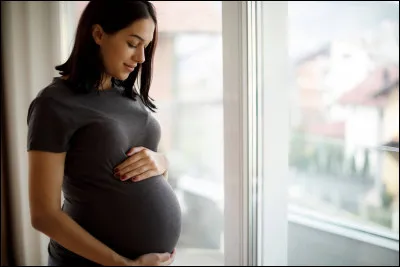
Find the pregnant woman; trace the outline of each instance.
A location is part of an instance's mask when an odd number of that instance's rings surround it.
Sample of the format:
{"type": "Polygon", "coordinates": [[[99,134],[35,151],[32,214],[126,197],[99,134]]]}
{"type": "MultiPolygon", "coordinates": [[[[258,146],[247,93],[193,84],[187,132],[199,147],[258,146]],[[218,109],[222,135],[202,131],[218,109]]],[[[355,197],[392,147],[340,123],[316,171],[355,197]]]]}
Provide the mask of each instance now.
{"type": "Polygon", "coordinates": [[[50,266],[70,265],[75,266],[87,266],[106,265],[115,266],[168,265],[172,263],[181,229],[181,212],[176,196],[167,181],[167,158],[156,150],[160,139],[160,126],[151,113],[156,108],[149,97],[154,55],[157,39],[157,20],[153,5],[147,1],[90,1],[83,12],[78,25],[74,46],[71,55],[65,63],[56,67],[61,76],[55,77],[49,85],[40,91],[29,107],[28,120],[29,189],[31,220],[34,228],[50,237],[48,249],[50,266]],[[61,189],[65,200],[61,206],[61,189]]]}

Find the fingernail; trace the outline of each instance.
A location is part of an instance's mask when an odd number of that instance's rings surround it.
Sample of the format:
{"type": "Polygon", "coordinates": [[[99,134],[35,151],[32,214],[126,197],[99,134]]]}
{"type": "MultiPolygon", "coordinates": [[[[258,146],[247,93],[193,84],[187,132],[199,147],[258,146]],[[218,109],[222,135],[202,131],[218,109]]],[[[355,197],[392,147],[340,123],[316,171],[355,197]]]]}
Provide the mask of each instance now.
{"type": "Polygon", "coordinates": [[[118,173],[120,171],[118,170],[120,169],[116,168],[115,167],[114,172],[118,173]]]}
{"type": "Polygon", "coordinates": [[[125,175],[119,178],[122,180],[124,180],[128,177],[125,175]]]}
{"type": "Polygon", "coordinates": [[[114,174],[115,177],[119,178],[120,175],[118,171],[117,173],[114,174]]]}

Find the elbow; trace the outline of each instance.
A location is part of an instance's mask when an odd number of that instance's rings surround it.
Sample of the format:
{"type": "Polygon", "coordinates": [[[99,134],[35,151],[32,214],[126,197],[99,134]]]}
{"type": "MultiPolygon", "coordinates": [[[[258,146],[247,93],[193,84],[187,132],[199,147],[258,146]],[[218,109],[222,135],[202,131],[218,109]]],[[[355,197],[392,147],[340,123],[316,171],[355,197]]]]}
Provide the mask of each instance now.
{"type": "Polygon", "coordinates": [[[31,224],[32,226],[35,230],[42,231],[43,225],[44,223],[42,222],[46,220],[42,217],[44,216],[32,215],[31,216],[31,224]]]}
{"type": "Polygon", "coordinates": [[[52,222],[54,222],[55,214],[51,212],[48,213],[43,213],[35,214],[31,214],[31,224],[34,229],[43,233],[45,233],[50,226],[51,226],[52,222]]]}

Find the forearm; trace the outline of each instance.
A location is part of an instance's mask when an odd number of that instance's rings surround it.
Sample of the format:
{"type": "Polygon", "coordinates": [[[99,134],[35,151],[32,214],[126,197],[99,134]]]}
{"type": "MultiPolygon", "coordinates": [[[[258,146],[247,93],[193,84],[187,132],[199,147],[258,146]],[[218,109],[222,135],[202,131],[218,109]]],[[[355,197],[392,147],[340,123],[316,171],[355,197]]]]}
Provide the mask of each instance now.
{"type": "Polygon", "coordinates": [[[56,212],[49,216],[44,217],[40,221],[35,223],[34,227],[39,231],[45,234],[60,244],[67,249],[87,259],[105,266],[123,266],[127,264],[124,258],[102,243],[91,235],[64,212],[60,210],[61,211],[56,212]]]}

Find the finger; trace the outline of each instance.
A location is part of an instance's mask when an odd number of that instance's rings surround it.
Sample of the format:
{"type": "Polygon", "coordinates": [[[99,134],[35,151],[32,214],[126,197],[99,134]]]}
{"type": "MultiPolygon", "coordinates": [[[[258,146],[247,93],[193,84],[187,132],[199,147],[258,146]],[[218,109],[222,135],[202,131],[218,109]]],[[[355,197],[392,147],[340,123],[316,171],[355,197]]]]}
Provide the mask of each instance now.
{"type": "Polygon", "coordinates": [[[137,177],[137,176],[145,173],[152,170],[150,165],[148,164],[146,164],[142,166],[121,176],[120,177],[121,181],[123,181],[127,180],[131,178],[137,177]]]}
{"type": "Polygon", "coordinates": [[[139,175],[136,175],[136,177],[132,179],[132,181],[137,182],[141,181],[143,180],[157,175],[157,172],[153,170],[149,170],[139,175]]]}
{"type": "Polygon", "coordinates": [[[174,249],[170,257],[173,259],[171,260],[174,260],[176,256],[176,249],[174,249]]]}
{"type": "Polygon", "coordinates": [[[144,153],[138,153],[132,156],[131,156],[121,163],[114,168],[114,172],[118,172],[127,167],[127,166],[132,164],[142,159],[147,157],[148,156],[144,153]]]}
{"type": "Polygon", "coordinates": [[[169,260],[170,258],[170,253],[158,253],[157,256],[159,262],[162,263],[163,263],[169,260]]]}
{"type": "Polygon", "coordinates": [[[176,249],[174,249],[172,253],[170,255],[170,259],[171,261],[172,259],[171,264],[174,259],[175,259],[176,253],[176,249]]]}
{"type": "Polygon", "coordinates": [[[130,156],[147,148],[143,147],[133,147],[125,154],[128,156],[130,156]]]}
{"type": "Polygon", "coordinates": [[[162,266],[166,266],[170,265],[174,262],[175,258],[175,249],[174,252],[171,254],[170,255],[169,259],[166,261],[161,263],[162,266]]]}
{"type": "Polygon", "coordinates": [[[130,165],[129,165],[115,173],[116,175],[117,176],[121,177],[126,174],[139,168],[147,164],[148,162],[148,160],[146,159],[140,159],[140,160],[135,162],[130,165]]]}

